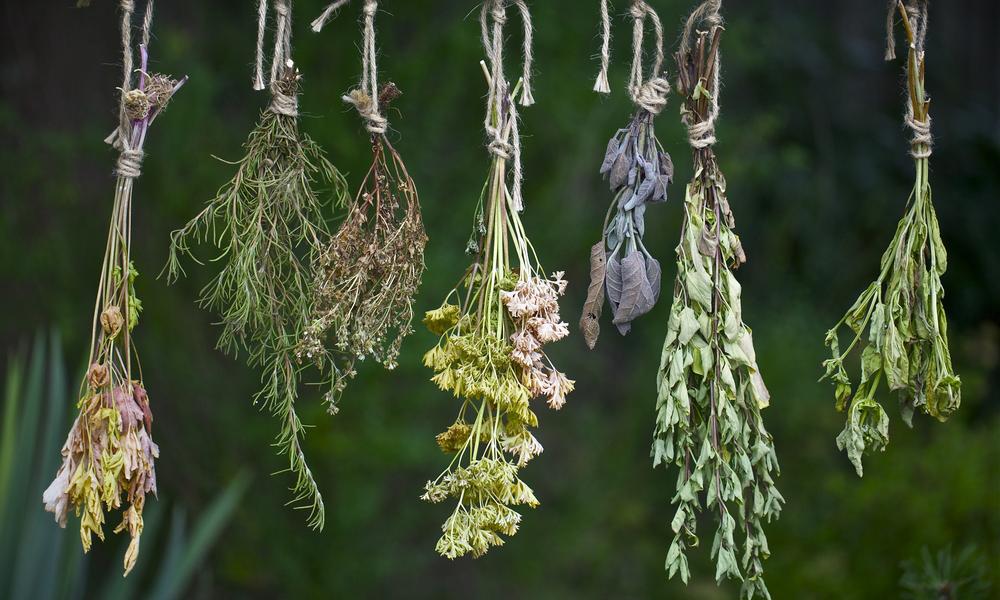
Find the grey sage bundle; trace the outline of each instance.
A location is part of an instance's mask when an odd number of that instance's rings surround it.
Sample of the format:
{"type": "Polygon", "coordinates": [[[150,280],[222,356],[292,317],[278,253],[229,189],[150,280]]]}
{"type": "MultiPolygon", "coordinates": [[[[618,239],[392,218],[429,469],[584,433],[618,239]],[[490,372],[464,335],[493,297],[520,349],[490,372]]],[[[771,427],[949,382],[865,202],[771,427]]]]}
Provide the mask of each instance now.
{"type": "MultiPolygon", "coordinates": [[[[325,214],[326,204],[315,190],[318,186],[330,192],[334,207],[346,202],[346,183],[315,142],[299,131],[297,101],[300,77],[290,58],[290,6],[288,0],[274,0],[277,28],[269,85],[271,101],[244,145],[247,154],[237,163],[236,174],[192,221],[172,234],[168,272],[171,280],[181,273],[179,254],[191,254],[190,243],[210,241],[220,252],[214,260],[223,266],[202,292],[200,303],[221,315],[219,347],[233,354],[245,350],[250,366],[260,369],[263,386],[255,398],[279,419],[280,429],[275,446],[288,457],[288,469],[294,476],[293,501],[309,511],[308,523],[315,528],[323,528],[325,506],[301,445],[305,429],[294,408],[304,364],[297,354],[307,323],[313,313],[313,264],[327,247],[329,236],[325,214]]],[[[265,4],[262,0],[258,46],[263,45],[265,4]]],[[[258,59],[255,88],[264,88],[262,67],[258,59]]],[[[336,396],[333,389],[326,395],[331,404],[336,396]]]]}
{"type": "Polygon", "coordinates": [[[884,450],[888,443],[889,418],[876,395],[883,381],[889,391],[897,391],[902,418],[909,426],[916,409],[943,422],[960,406],[960,380],[953,370],[947,338],[947,322],[943,304],[944,290],[940,279],[947,269],[947,257],[934,207],[929,180],[929,158],[931,154],[930,102],[925,89],[925,44],[928,0],[911,0],[906,4],[891,0],[888,15],[888,59],[895,58],[893,38],[896,10],[901,14],[908,43],[906,72],[907,90],[905,122],[912,131],[911,154],[915,163],[915,182],[903,216],[882,259],[878,278],[867,287],[840,321],[827,333],[825,342],[833,355],[824,362],[825,378],[834,383],[837,409],[848,413],[845,427],[836,440],[838,448],[845,450],[860,477],[863,473],[862,458],[865,453],[884,450]],[[861,374],[856,390],[843,362],[856,349],[860,349],[861,374]],[[838,334],[844,325],[850,330],[848,346],[842,350],[838,334]]]}
{"type": "Polygon", "coordinates": [[[751,332],[742,319],[741,287],[732,271],[746,261],[726,196],[726,184],[714,154],[714,127],[718,112],[719,72],[719,41],[723,31],[718,2],[708,1],[693,12],[688,21],[677,58],[679,91],[685,100],[681,112],[694,153],[694,175],[686,190],[683,223],[677,251],[677,276],[657,384],[658,388],[652,457],[654,465],[675,466],[679,472],[673,502],[678,507],[671,523],[674,536],[664,564],[671,578],[678,574],[686,584],[690,576],[686,552],[700,544],[696,531],[699,512],[711,514],[717,526],[710,553],[716,562],[716,580],[727,578],[742,581],[741,598],[770,597],[762,577],[769,548],[762,524],[778,516],[784,500],[774,485],[778,469],[772,437],[765,428],[760,412],[769,405],[769,394],[759,373],[751,332]],[[704,24],[708,31],[695,29],[704,24]]]}
{"type": "MultiPolygon", "coordinates": [[[[354,373],[353,362],[370,357],[390,369],[395,368],[402,341],[412,331],[413,299],[421,280],[424,268],[424,249],[427,239],[424,229],[416,187],[400,157],[385,135],[387,123],[382,111],[400,92],[392,82],[378,88],[374,20],[377,7],[375,0],[364,0],[363,76],[361,86],[342,98],[357,109],[370,133],[373,160],[345,219],[317,259],[311,316],[299,349],[300,355],[322,359],[334,352],[343,365],[329,370],[340,379],[334,382],[335,389],[343,390],[344,378],[354,373]]],[[[331,4],[312,25],[318,33],[331,13],[348,0],[342,0],[331,4]]]]}
{"type": "MultiPolygon", "coordinates": [[[[603,226],[602,239],[591,248],[591,279],[579,327],[589,348],[596,346],[600,330],[599,322],[607,295],[615,326],[623,336],[629,332],[633,321],[653,308],[660,294],[662,267],[643,244],[646,205],[667,201],[667,188],[673,177],[673,162],[656,138],[653,121],[665,105],[671,87],[661,72],[664,60],[662,27],[656,12],[643,0],[633,0],[631,7],[633,22],[633,63],[628,89],[636,110],[627,126],[617,131],[608,144],[599,173],[607,178],[613,195],[603,226]],[[652,71],[649,80],[644,80],[642,70],[642,49],[646,17],[652,21],[656,39],[652,71]]],[[[606,0],[602,0],[602,22],[603,28],[602,67],[595,86],[596,91],[609,93],[607,79],[610,27],[606,0]]]]}
{"type": "Polygon", "coordinates": [[[550,361],[543,347],[568,335],[568,326],[561,321],[558,301],[567,284],[560,271],[548,276],[538,262],[521,220],[520,157],[515,96],[521,91],[521,105],[533,104],[530,89],[531,25],[524,0],[510,1],[520,11],[525,28],[524,78],[511,89],[502,70],[503,30],[507,0],[485,0],[481,12],[482,38],[489,62],[486,128],[492,160],[478,210],[474,261],[439,308],[426,313],[424,323],[440,340],[424,357],[424,364],[435,372],[431,381],[460,400],[456,418],[436,439],[441,450],[450,456],[449,465],[435,478],[427,482],[422,499],[434,503],[451,500],[455,507],[444,522],[436,551],[450,560],[468,554],[478,558],[517,532],[521,521],[517,506],[536,507],[539,503],[532,490],[520,477],[519,470],[543,450],[531,431],[539,423],[530,401],[545,398],[550,409],[561,409],[575,384],[550,361]]]}
{"type": "Polygon", "coordinates": [[[65,527],[71,508],[80,518],[80,533],[84,552],[89,551],[95,534],[103,542],[106,511],[122,510],[122,521],[114,527],[115,533],[126,532],[131,538],[124,555],[124,574],[128,575],[138,556],[146,495],[157,492],[155,465],[160,450],[152,438],[152,413],[132,335],[143,307],[134,289],[138,274],[130,255],[132,227],[132,199],[135,180],[140,176],[147,130],[183,83],[161,74],[147,74],[148,52],[153,1],[147,2],[140,51],[141,67],[134,74],[131,31],[134,8],[133,0],[123,0],[121,25],[124,70],[118,127],[107,140],[119,152],[112,218],[99,282],[92,331],[89,367],[80,387],[77,414],[61,452],[63,460],[55,478],[42,495],[46,510],[53,512],[60,526],[65,527]]]}

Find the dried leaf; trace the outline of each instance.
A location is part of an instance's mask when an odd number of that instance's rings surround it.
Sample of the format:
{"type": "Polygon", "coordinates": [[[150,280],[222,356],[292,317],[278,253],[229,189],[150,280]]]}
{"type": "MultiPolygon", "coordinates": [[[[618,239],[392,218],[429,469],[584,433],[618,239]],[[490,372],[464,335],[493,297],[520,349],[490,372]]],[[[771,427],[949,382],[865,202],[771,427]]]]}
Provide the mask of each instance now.
{"type": "Polygon", "coordinates": [[[653,294],[653,299],[654,303],[658,300],[661,289],[661,285],[662,269],[659,261],[651,256],[646,256],[646,276],[653,294]]]}
{"type": "Polygon", "coordinates": [[[584,337],[585,342],[592,351],[596,345],[600,331],[599,322],[603,309],[606,266],[606,257],[605,242],[602,240],[592,246],[590,257],[590,282],[587,295],[579,325],[584,337]]]}
{"type": "Polygon", "coordinates": [[[623,289],[622,270],[622,265],[620,259],[613,253],[607,258],[606,273],[606,289],[608,298],[611,303],[613,313],[617,312],[617,308],[620,303],[623,289]]]}
{"type": "Polygon", "coordinates": [[[647,312],[653,307],[655,300],[646,275],[646,270],[642,254],[638,251],[633,251],[627,255],[621,264],[623,285],[620,304],[617,308],[613,322],[621,331],[621,326],[629,323],[647,312]]]}

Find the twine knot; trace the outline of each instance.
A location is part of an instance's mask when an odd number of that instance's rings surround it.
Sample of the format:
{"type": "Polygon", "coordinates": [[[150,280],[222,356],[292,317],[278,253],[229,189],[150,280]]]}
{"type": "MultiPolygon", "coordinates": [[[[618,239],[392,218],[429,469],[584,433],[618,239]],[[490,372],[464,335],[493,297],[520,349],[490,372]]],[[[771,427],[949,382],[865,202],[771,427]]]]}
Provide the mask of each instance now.
{"type": "Polygon", "coordinates": [[[275,81],[270,85],[271,95],[271,102],[269,110],[277,114],[292,117],[298,117],[298,104],[297,93],[287,94],[283,91],[280,81],[275,81]]]}
{"type": "Polygon", "coordinates": [[[141,149],[123,149],[119,154],[116,167],[116,174],[121,177],[132,179],[138,178],[141,174],[141,169],[144,153],[141,149]]]}
{"type": "Polygon", "coordinates": [[[280,0],[274,4],[274,8],[275,12],[278,17],[287,17],[289,11],[287,2],[284,0],[280,0]]]}
{"type": "Polygon", "coordinates": [[[697,121],[693,123],[687,124],[688,138],[690,146],[695,149],[703,149],[711,146],[715,144],[717,140],[715,134],[715,118],[713,114],[709,119],[702,121],[697,121]]]}
{"type": "Polygon", "coordinates": [[[120,5],[122,10],[129,13],[134,12],[134,4],[133,0],[121,0],[120,5]]]}
{"type": "Polygon", "coordinates": [[[491,10],[491,15],[494,22],[502,27],[507,21],[506,11],[504,5],[503,0],[500,0],[495,2],[491,10]]]}
{"type": "Polygon", "coordinates": [[[377,11],[377,0],[366,0],[363,7],[363,13],[367,16],[374,16],[377,11]]]}
{"type": "Polygon", "coordinates": [[[500,131],[493,127],[489,127],[487,132],[490,137],[490,141],[487,146],[488,150],[492,155],[505,160],[510,159],[514,154],[516,150],[512,144],[502,137],[500,131]]]}
{"type": "Polygon", "coordinates": [[[654,115],[659,114],[666,105],[671,88],[668,79],[658,76],[650,79],[641,85],[633,89],[632,96],[633,102],[645,110],[654,115]]]}
{"type": "Polygon", "coordinates": [[[343,101],[354,106],[358,113],[365,121],[367,130],[373,134],[385,134],[387,127],[387,119],[378,112],[377,106],[370,95],[362,90],[358,89],[354,89],[342,97],[343,101]]]}
{"type": "Polygon", "coordinates": [[[646,6],[642,3],[638,3],[634,2],[630,7],[630,14],[634,20],[643,20],[646,15],[646,6]]]}
{"type": "Polygon", "coordinates": [[[926,120],[917,120],[911,112],[905,116],[905,122],[912,132],[911,145],[911,156],[916,159],[922,159],[930,157],[932,153],[933,138],[931,134],[931,119],[930,115],[926,115],[926,120]]]}

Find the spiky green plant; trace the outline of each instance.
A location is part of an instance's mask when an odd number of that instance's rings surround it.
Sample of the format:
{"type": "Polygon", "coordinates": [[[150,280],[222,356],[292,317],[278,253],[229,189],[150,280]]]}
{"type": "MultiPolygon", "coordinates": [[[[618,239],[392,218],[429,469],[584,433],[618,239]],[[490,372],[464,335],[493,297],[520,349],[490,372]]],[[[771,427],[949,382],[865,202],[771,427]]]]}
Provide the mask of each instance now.
{"type": "MultiPolygon", "coordinates": [[[[220,252],[213,260],[223,266],[203,290],[199,303],[220,315],[219,347],[231,354],[246,352],[248,365],[260,369],[263,386],[253,400],[268,409],[281,423],[275,444],[280,453],[287,455],[288,469],[295,479],[292,489],[293,502],[309,510],[308,525],[320,529],[324,522],[324,503],[314,476],[308,466],[301,444],[305,429],[295,409],[303,367],[297,352],[305,328],[313,312],[313,263],[328,245],[327,211],[345,204],[348,192],[345,179],[325,157],[319,145],[299,130],[297,113],[285,107],[297,97],[300,75],[289,63],[271,83],[272,105],[263,111],[258,124],[246,140],[244,157],[236,163],[237,172],[200,213],[182,228],[172,233],[167,273],[172,282],[183,272],[179,256],[192,254],[192,243],[212,243],[220,252]]],[[[321,362],[336,370],[337,364],[331,358],[321,362]]]]}

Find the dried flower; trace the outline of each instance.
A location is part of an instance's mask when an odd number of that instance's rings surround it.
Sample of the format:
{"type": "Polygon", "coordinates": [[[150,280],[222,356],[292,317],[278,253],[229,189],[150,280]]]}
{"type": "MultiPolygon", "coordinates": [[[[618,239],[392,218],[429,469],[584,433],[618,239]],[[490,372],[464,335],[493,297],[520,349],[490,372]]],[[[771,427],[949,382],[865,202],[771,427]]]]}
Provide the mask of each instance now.
{"type": "MultiPolygon", "coordinates": [[[[519,477],[518,469],[542,452],[542,445],[529,430],[538,424],[530,403],[533,398],[544,397],[554,409],[562,406],[574,383],[557,371],[544,353],[544,345],[564,337],[569,331],[560,318],[558,301],[567,286],[561,272],[546,278],[526,236],[519,212],[518,195],[508,189],[508,149],[516,117],[509,85],[504,81],[489,108],[489,129],[499,136],[489,146],[494,155],[473,230],[478,255],[439,309],[428,311],[423,321],[441,340],[424,355],[424,364],[435,372],[431,381],[462,400],[456,423],[436,438],[443,451],[456,454],[448,468],[426,484],[423,499],[434,504],[450,498],[457,504],[443,525],[436,551],[450,560],[468,554],[479,557],[517,531],[522,516],[512,507],[539,505],[536,496],[519,477]]],[[[484,19],[491,3],[484,3],[484,19]]]]}
{"type": "Polygon", "coordinates": [[[121,328],[124,323],[124,319],[118,306],[111,306],[102,311],[100,318],[100,322],[105,335],[112,338],[117,336],[121,328]]]}

